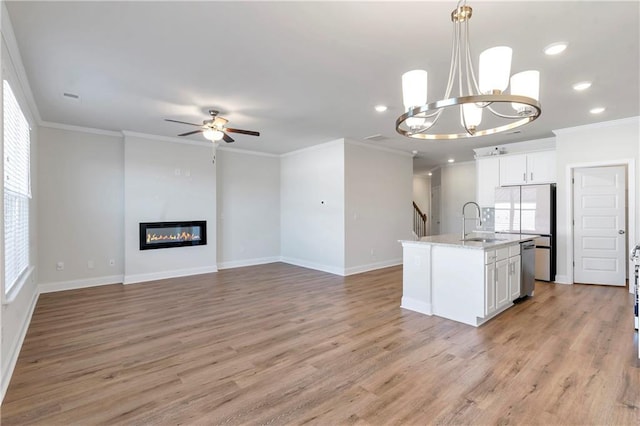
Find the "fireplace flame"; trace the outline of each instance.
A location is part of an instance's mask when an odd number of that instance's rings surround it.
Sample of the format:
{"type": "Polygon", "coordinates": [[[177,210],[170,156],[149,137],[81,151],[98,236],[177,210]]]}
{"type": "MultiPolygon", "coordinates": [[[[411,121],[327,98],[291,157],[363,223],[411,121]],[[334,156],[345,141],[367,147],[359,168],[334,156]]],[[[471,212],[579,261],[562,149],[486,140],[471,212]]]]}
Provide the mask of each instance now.
{"type": "Polygon", "coordinates": [[[200,236],[196,234],[192,234],[185,231],[185,232],[173,234],[163,235],[159,235],[154,233],[152,234],[147,233],[147,244],[154,242],[161,241],[193,241],[200,240],[200,236]]]}

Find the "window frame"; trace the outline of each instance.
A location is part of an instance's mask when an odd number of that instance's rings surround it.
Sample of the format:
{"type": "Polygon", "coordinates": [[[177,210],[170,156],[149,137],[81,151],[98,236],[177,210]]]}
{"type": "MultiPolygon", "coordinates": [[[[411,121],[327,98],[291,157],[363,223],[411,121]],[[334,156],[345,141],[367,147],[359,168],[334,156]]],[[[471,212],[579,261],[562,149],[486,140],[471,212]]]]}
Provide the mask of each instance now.
{"type": "MultiPolygon", "coordinates": [[[[20,265],[20,271],[10,283],[6,280],[7,253],[4,244],[0,247],[3,270],[2,277],[2,285],[0,291],[2,298],[2,304],[7,304],[12,302],[25,284],[31,278],[35,268],[33,263],[31,237],[33,220],[32,216],[33,206],[32,184],[33,180],[32,169],[32,163],[33,137],[32,120],[29,109],[23,99],[22,88],[12,72],[7,70],[6,64],[3,68],[3,84],[0,88],[3,104],[2,123],[2,145],[3,195],[0,199],[3,213],[3,225],[0,230],[4,241],[6,241],[5,204],[7,193],[21,197],[26,203],[26,222],[22,223],[26,230],[25,243],[23,247],[27,265],[20,265]],[[26,190],[22,193],[6,189],[4,184],[5,170],[5,110],[4,106],[5,98],[5,81],[10,89],[19,111],[26,122],[28,139],[26,174],[26,190]]],[[[3,54],[3,65],[7,63],[3,54]]]]}

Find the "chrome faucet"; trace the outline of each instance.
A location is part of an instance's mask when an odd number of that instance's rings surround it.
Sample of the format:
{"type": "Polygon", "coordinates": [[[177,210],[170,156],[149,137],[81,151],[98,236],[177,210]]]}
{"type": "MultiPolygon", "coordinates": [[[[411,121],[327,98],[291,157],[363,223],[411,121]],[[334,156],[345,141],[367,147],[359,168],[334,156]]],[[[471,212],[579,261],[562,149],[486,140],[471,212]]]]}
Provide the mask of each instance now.
{"type": "Polygon", "coordinates": [[[462,210],[462,237],[463,241],[465,239],[467,234],[466,231],[466,223],[467,219],[465,216],[465,207],[470,204],[474,205],[477,209],[478,213],[478,217],[473,219],[478,221],[478,225],[480,226],[482,225],[481,216],[481,210],[478,204],[472,201],[471,201],[464,204],[462,210]]]}

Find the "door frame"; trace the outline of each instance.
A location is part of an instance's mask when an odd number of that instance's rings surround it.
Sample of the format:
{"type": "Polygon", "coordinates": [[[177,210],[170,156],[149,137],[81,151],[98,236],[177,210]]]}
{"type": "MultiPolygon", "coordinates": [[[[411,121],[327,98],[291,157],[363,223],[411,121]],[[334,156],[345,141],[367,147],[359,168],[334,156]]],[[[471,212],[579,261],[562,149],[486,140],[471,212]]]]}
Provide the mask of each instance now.
{"type": "MultiPolygon", "coordinates": [[[[625,234],[626,247],[630,247],[632,243],[631,236],[635,239],[636,233],[635,225],[636,221],[636,194],[635,159],[622,159],[620,160],[597,162],[576,163],[568,164],[566,167],[565,184],[565,194],[567,202],[567,208],[565,220],[567,232],[566,264],[567,276],[570,282],[567,284],[574,284],[574,243],[573,220],[574,216],[573,187],[572,180],[574,173],[574,169],[579,168],[616,166],[626,166],[627,174],[625,183],[628,196],[627,205],[627,217],[628,227],[625,234]]],[[[627,273],[630,282],[634,275],[634,263],[630,261],[627,273]]],[[[628,289],[631,294],[633,291],[633,286],[629,284],[628,289]]]]}

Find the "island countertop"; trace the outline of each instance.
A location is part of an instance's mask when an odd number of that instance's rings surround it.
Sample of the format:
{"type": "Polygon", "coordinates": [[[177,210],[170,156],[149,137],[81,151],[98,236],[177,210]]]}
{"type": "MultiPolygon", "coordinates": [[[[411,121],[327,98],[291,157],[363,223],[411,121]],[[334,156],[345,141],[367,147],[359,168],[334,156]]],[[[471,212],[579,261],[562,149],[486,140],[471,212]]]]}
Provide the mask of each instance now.
{"type": "Polygon", "coordinates": [[[499,248],[511,244],[536,239],[540,235],[518,234],[510,234],[474,231],[466,236],[463,241],[461,234],[445,234],[422,237],[420,240],[399,240],[404,245],[439,245],[473,249],[486,250],[499,248]],[[472,242],[470,239],[476,239],[472,242]]]}

